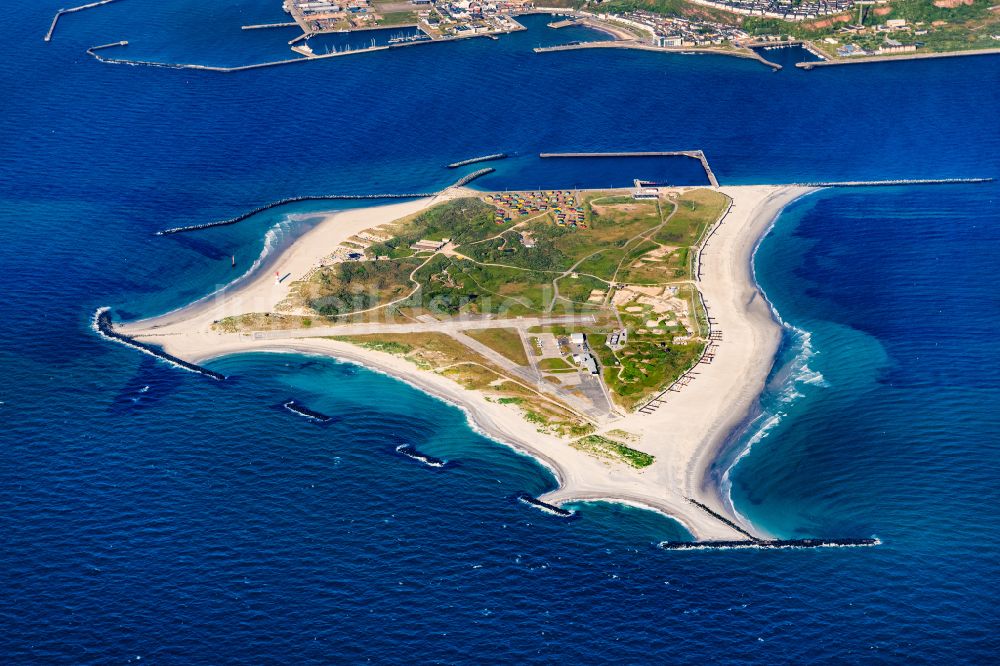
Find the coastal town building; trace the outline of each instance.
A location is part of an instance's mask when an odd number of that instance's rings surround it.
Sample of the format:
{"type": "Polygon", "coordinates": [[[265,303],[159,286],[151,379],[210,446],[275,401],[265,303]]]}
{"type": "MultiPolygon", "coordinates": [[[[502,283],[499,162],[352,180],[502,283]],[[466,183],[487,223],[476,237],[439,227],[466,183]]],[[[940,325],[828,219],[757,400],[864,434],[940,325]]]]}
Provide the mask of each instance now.
{"type": "Polygon", "coordinates": [[[803,0],[799,2],[792,0],[689,0],[695,4],[749,16],[758,16],[770,18],[776,18],[788,21],[802,21],[839,13],[852,9],[856,3],[852,0],[832,0],[828,1],[812,0],[803,0]]]}
{"type": "Polygon", "coordinates": [[[607,337],[605,345],[614,351],[622,350],[627,343],[628,333],[628,329],[618,329],[611,332],[607,337]]]}
{"type": "MultiPolygon", "coordinates": [[[[400,0],[396,2],[381,2],[377,0],[285,0],[282,6],[285,12],[289,13],[303,32],[302,40],[318,34],[396,26],[414,28],[419,31],[412,35],[399,35],[389,44],[429,39],[440,39],[510,32],[524,29],[512,16],[530,9],[534,5],[528,0],[460,0],[436,2],[432,0],[400,0]]],[[[315,56],[307,44],[294,45],[292,49],[306,56],[315,56]]]]}
{"type": "Polygon", "coordinates": [[[715,46],[748,38],[748,33],[734,26],[707,20],[697,20],[668,16],[643,10],[637,10],[618,15],[599,15],[603,19],[623,23],[650,34],[655,45],[663,47],[678,47],[715,46]]]}

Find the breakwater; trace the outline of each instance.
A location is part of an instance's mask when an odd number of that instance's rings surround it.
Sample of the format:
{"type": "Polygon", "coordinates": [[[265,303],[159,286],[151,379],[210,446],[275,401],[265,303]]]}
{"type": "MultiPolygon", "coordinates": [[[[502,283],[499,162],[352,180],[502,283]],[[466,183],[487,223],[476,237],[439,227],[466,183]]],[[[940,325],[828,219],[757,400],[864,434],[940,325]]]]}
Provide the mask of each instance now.
{"type": "Polygon", "coordinates": [[[476,163],[504,159],[509,156],[505,153],[498,153],[495,154],[471,158],[447,165],[447,168],[452,169],[476,163]]]}
{"type": "Polygon", "coordinates": [[[550,153],[540,153],[539,157],[543,159],[560,158],[622,158],[645,157],[687,157],[699,160],[712,187],[720,187],[719,183],[703,151],[699,150],[675,151],[649,151],[592,153],[584,152],[550,153]]]}
{"type": "Polygon", "coordinates": [[[805,548],[838,547],[867,547],[880,545],[881,541],[876,538],[839,538],[833,539],[805,538],[803,539],[790,539],[743,541],[708,541],[696,542],[664,541],[659,544],[659,548],[666,550],[740,549],[782,549],[805,548]]]}
{"type": "Polygon", "coordinates": [[[411,445],[405,444],[395,447],[397,452],[406,457],[424,464],[431,467],[440,468],[447,465],[447,461],[424,454],[411,445]]]}
{"type": "Polygon", "coordinates": [[[116,331],[111,320],[110,308],[105,307],[97,309],[93,321],[93,329],[103,338],[117,342],[164,361],[176,367],[192,372],[210,377],[217,380],[224,380],[225,376],[219,373],[186,361],[163,351],[159,348],[148,345],[116,331]]]}
{"type": "Polygon", "coordinates": [[[1000,48],[937,53],[913,53],[902,55],[890,55],[867,57],[858,57],[847,59],[826,60],[815,62],[799,62],[794,66],[808,71],[818,67],[880,63],[895,61],[905,61],[988,55],[1000,55],[1000,48]]]}
{"type": "Polygon", "coordinates": [[[469,183],[478,178],[495,171],[495,168],[484,168],[469,174],[459,179],[452,187],[461,187],[469,183]]]}
{"type": "Polygon", "coordinates": [[[583,49],[610,48],[639,50],[686,55],[701,54],[721,55],[755,60],[777,71],[782,69],[781,65],[768,60],[752,49],[736,50],[717,48],[691,47],[662,47],[636,41],[616,40],[602,41],[581,42],[545,47],[537,47],[533,49],[533,53],[545,53],[583,49]]]}
{"type": "Polygon", "coordinates": [[[277,28],[298,27],[297,22],[281,22],[277,23],[259,24],[241,26],[241,30],[248,31],[248,30],[271,29],[277,28]]]}
{"type": "Polygon", "coordinates": [[[301,202],[318,201],[367,200],[420,198],[433,197],[436,193],[410,193],[408,194],[381,194],[359,195],[306,195],[286,198],[263,205],[230,219],[218,221],[172,228],[158,231],[154,235],[162,236],[236,224],[265,211],[288,204],[301,202]]]}
{"type": "MultiPolygon", "coordinates": [[[[494,33],[478,33],[478,34],[417,40],[321,54],[230,67],[216,66],[182,63],[170,63],[109,57],[97,52],[107,48],[129,45],[127,40],[88,48],[86,53],[100,62],[107,64],[154,67],[169,69],[208,71],[222,73],[233,73],[321,60],[338,57],[383,51],[405,47],[484,37],[496,39],[494,33]]],[[[522,27],[513,29],[514,31],[526,29],[522,27]]]]}
{"type": "Polygon", "coordinates": [[[115,2],[117,0],[99,0],[99,1],[71,8],[58,10],[54,16],[49,29],[43,39],[46,42],[50,42],[53,36],[59,21],[63,15],[77,12],[88,9],[97,7],[115,2]]]}
{"type": "Polygon", "coordinates": [[[516,499],[520,502],[533,507],[547,513],[561,517],[569,517],[575,514],[573,512],[562,508],[542,501],[525,492],[517,494],[516,499]]]}
{"type": "Polygon", "coordinates": [[[298,403],[294,400],[287,400],[282,406],[287,410],[300,416],[322,423],[326,423],[331,421],[332,417],[316,411],[298,403]]]}
{"type": "Polygon", "coordinates": [[[223,73],[233,73],[326,59],[337,57],[367,53],[423,44],[428,44],[455,38],[445,38],[440,40],[422,40],[386,45],[375,46],[306,57],[300,57],[229,67],[216,66],[182,63],[167,63],[151,61],[108,57],[96,52],[110,47],[121,46],[127,46],[129,42],[123,41],[89,48],[86,52],[99,61],[106,64],[155,67],[169,69],[209,71],[223,73]]]}
{"type": "Polygon", "coordinates": [[[942,185],[987,183],[995,181],[994,177],[986,177],[982,178],[954,178],[932,179],[907,179],[864,181],[845,181],[823,182],[800,184],[805,187],[842,187],[875,187],[921,185],[942,185]]]}

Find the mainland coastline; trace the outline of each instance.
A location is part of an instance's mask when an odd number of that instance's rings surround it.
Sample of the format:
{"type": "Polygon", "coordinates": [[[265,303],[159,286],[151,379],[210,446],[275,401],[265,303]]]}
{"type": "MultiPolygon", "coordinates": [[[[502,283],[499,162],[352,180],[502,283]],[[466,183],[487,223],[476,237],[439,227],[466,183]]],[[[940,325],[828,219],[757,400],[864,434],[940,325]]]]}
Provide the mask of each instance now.
{"type": "MultiPolygon", "coordinates": [[[[330,336],[371,331],[372,324],[357,323],[314,327],[307,331],[223,332],[214,325],[218,320],[245,312],[268,312],[288,296],[291,280],[277,280],[268,275],[251,276],[211,297],[158,317],[117,325],[115,330],[187,361],[199,364],[221,356],[258,351],[297,353],[327,356],[392,376],[463,410],[473,428],[492,439],[534,457],[554,474],[559,487],[540,498],[553,505],[595,500],[624,503],[660,512],[679,522],[698,541],[731,541],[766,537],[736,515],[711,469],[728,437],[747,420],[762,390],[780,344],[781,329],[752,277],[752,254],[785,205],[815,189],[802,186],[740,186],[718,188],[731,202],[730,208],[706,234],[700,251],[697,284],[709,314],[725,336],[711,364],[698,366],[697,379],[680,391],[671,393],[654,412],[618,414],[597,425],[597,433],[626,430],[635,434],[634,447],[655,457],[655,463],[641,470],[603,460],[572,447],[554,434],[541,432],[509,405],[501,404],[434,371],[415,367],[411,362],[385,351],[363,348],[330,336]]],[[[462,188],[450,188],[437,196],[383,206],[334,212],[297,240],[272,262],[280,274],[297,278],[311,271],[331,246],[354,235],[468,194],[462,188]]]]}

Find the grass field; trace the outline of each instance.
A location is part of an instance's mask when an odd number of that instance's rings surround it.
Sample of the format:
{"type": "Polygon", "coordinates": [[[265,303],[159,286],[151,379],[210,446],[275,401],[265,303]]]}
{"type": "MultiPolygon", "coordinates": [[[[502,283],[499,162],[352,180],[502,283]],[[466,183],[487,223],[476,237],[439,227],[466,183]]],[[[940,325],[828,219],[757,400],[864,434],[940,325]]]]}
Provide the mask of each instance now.
{"type": "Polygon", "coordinates": [[[569,363],[562,358],[547,358],[539,360],[538,364],[540,370],[552,372],[568,371],[575,369],[569,363]]]}
{"type": "Polygon", "coordinates": [[[529,362],[519,334],[514,328],[493,328],[491,329],[475,329],[463,331],[463,333],[489,347],[518,365],[527,366],[529,362]]]}

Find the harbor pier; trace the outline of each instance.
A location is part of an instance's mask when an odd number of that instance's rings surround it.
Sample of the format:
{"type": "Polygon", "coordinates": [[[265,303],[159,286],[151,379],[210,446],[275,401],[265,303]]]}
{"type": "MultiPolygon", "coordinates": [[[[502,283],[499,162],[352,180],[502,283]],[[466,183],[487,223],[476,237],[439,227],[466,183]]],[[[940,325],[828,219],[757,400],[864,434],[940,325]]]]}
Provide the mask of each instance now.
{"type": "Polygon", "coordinates": [[[708,180],[712,187],[718,188],[720,185],[708,162],[707,158],[702,150],[694,150],[692,151],[614,152],[602,153],[540,153],[539,157],[543,159],[552,158],[621,158],[644,157],[688,157],[699,160],[705,171],[708,180]]]}
{"type": "Polygon", "coordinates": [[[66,9],[59,9],[54,16],[49,29],[43,39],[46,42],[50,42],[53,36],[59,21],[63,15],[77,12],[97,7],[115,2],[117,0],[99,0],[99,1],[66,9]]]}

